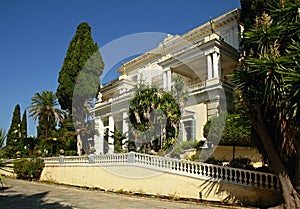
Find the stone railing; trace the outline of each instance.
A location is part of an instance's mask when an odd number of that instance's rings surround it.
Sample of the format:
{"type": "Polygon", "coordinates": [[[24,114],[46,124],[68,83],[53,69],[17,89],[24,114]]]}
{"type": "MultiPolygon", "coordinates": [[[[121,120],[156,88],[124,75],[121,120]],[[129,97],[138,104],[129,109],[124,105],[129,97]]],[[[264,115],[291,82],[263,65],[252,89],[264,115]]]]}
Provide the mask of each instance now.
{"type": "Polygon", "coordinates": [[[278,180],[274,174],[253,171],[242,169],[233,168],[225,166],[221,166],[199,162],[195,162],[170,158],[130,152],[130,153],[82,156],[63,157],[44,158],[45,166],[52,166],[58,165],[67,166],[88,166],[92,165],[107,166],[119,165],[136,166],[155,170],[163,172],[173,173],[179,175],[187,176],[197,178],[226,183],[252,187],[261,189],[272,190],[280,190],[278,180]]]}

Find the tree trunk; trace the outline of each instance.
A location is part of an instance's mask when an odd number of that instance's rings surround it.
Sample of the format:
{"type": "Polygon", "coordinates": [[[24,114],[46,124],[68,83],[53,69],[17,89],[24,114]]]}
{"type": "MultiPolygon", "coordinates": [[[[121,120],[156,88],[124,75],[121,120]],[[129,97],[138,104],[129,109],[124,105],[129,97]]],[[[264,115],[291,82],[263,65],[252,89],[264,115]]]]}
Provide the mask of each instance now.
{"type": "Polygon", "coordinates": [[[294,179],[295,187],[298,193],[300,193],[300,136],[298,136],[298,139],[297,137],[295,145],[296,147],[296,156],[295,161],[296,159],[295,164],[295,174],[294,179]]]}
{"type": "Polygon", "coordinates": [[[258,120],[256,123],[252,121],[255,129],[262,141],[265,150],[271,165],[271,166],[279,180],[281,186],[282,192],[282,196],[284,200],[286,209],[295,209],[299,208],[300,209],[300,196],[297,192],[292,183],[292,181],[279,155],[268,131],[264,124],[264,121],[259,106],[257,106],[257,112],[258,120]]]}

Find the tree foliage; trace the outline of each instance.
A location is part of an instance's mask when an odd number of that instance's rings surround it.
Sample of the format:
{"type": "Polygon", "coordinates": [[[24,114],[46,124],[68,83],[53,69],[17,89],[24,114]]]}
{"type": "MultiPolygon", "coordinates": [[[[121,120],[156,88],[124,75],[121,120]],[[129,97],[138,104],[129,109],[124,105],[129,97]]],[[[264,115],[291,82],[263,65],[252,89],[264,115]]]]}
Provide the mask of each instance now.
{"type": "Polygon", "coordinates": [[[30,118],[31,116],[34,120],[38,120],[38,136],[42,139],[47,139],[51,130],[55,130],[55,128],[58,124],[63,119],[64,113],[62,110],[57,107],[58,105],[57,98],[55,94],[53,92],[45,90],[40,93],[36,93],[32,98],[31,101],[32,99],[31,105],[27,108],[29,108],[30,118]]]}
{"type": "Polygon", "coordinates": [[[223,126],[223,115],[213,117],[207,121],[204,127],[204,131],[203,134],[205,138],[207,138],[210,131],[211,133],[210,141],[214,144],[236,146],[253,146],[251,132],[251,126],[249,120],[245,119],[243,115],[236,113],[226,113],[226,116],[225,127],[221,127],[223,126]],[[219,134],[215,134],[223,130],[222,135],[220,141],[218,140],[219,134]],[[212,122],[215,125],[211,126],[212,122]]]}
{"type": "Polygon", "coordinates": [[[115,132],[111,131],[112,136],[111,134],[110,138],[111,136],[114,140],[114,150],[118,152],[118,153],[122,153],[124,151],[123,149],[123,145],[128,144],[127,142],[124,142],[124,139],[128,138],[127,137],[126,133],[122,133],[122,131],[118,130],[113,131],[115,132]]]}
{"type": "MultiPolygon", "coordinates": [[[[300,94],[299,90],[300,80],[299,60],[300,50],[299,38],[300,26],[299,20],[300,16],[299,10],[300,4],[300,0],[286,0],[282,1],[276,1],[271,4],[265,4],[264,11],[254,19],[254,23],[252,27],[245,28],[243,41],[244,55],[241,60],[240,69],[234,72],[232,79],[239,94],[239,101],[251,122],[253,128],[259,137],[269,161],[270,165],[280,181],[286,208],[300,208],[300,160],[300,114],[299,110],[300,94]]],[[[242,14],[246,13],[245,7],[242,7],[242,14]]]]}
{"type": "Polygon", "coordinates": [[[72,111],[72,99],[75,86],[77,78],[86,63],[91,56],[99,50],[98,46],[93,40],[91,34],[91,28],[88,23],[83,22],[78,25],[76,32],[73,38],[70,43],[64,60],[63,65],[59,73],[59,77],[58,79],[59,85],[57,89],[57,93],[59,104],[61,105],[62,109],[72,111]]]}
{"type": "Polygon", "coordinates": [[[85,138],[87,131],[83,131],[92,127],[90,124],[91,118],[88,110],[89,108],[89,103],[91,99],[96,98],[99,89],[100,81],[100,76],[102,73],[104,65],[97,43],[94,42],[91,33],[91,28],[88,23],[83,22],[78,25],[76,32],[69,45],[58,79],[59,85],[57,89],[57,97],[62,109],[67,110],[70,114],[71,118],[73,118],[75,125],[75,129],[77,132],[77,140],[78,154],[82,154],[82,146],[89,147],[89,145],[85,145],[83,138],[85,138]]]}
{"type": "Polygon", "coordinates": [[[20,126],[21,131],[21,135],[22,139],[23,140],[27,138],[27,113],[25,109],[22,116],[21,124],[21,128],[20,126]]]}
{"type": "Polygon", "coordinates": [[[14,109],[11,123],[10,127],[7,133],[6,144],[5,153],[4,151],[4,156],[8,158],[15,158],[16,156],[16,152],[19,151],[20,148],[19,143],[21,141],[20,122],[21,124],[20,111],[20,106],[21,105],[17,104],[14,109]]]}
{"type": "Polygon", "coordinates": [[[176,101],[170,92],[160,91],[153,87],[144,86],[141,83],[138,87],[134,97],[130,102],[129,113],[129,119],[131,123],[135,129],[135,135],[141,137],[141,142],[148,143],[153,143],[154,150],[157,151],[161,148],[167,149],[175,142],[178,136],[178,131],[180,119],[181,115],[180,108],[176,101]]]}

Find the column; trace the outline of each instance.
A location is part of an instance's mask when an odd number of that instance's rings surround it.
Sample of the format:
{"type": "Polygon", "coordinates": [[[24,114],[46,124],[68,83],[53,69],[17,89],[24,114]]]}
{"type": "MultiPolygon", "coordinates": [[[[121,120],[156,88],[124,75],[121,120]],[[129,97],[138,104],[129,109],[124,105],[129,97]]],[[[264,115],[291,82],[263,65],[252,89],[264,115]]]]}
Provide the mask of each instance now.
{"type": "MultiPolygon", "coordinates": [[[[128,129],[129,131],[128,125],[128,121],[127,123],[128,116],[126,111],[122,113],[123,115],[123,119],[122,123],[123,122],[122,126],[122,130],[123,134],[126,134],[127,138],[123,140],[122,144],[123,143],[124,144],[128,139],[128,129]]],[[[121,146],[124,148],[122,149],[125,149],[125,145],[121,146]]]]}
{"type": "Polygon", "coordinates": [[[171,70],[172,69],[168,69],[167,74],[167,90],[170,91],[171,91],[172,83],[172,79],[171,75],[172,77],[171,70]]]}
{"type": "Polygon", "coordinates": [[[213,77],[216,78],[220,78],[221,76],[221,66],[220,57],[220,53],[216,52],[214,52],[213,55],[213,77]]]}
{"type": "Polygon", "coordinates": [[[212,58],[211,53],[207,53],[206,55],[207,59],[207,68],[208,78],[206,79],[212,79],[212,58]]]}
{"type": "Polygon", "coordinates": [[[185,128],[184,122],[182,120],[180,123],[180,132],[181,136],[180,137],[180,141],[187,141],[187,134],[185,128]]]}
{"type": "Polygon", "coordinates": [[[95,155],[104,154],[104,127],[103,122],[100,116],[96,118],[95,119],[95,123],[96,125],[95,130],[98,132],[96,132],[94,137],[95,141],[94,140],[95,146],[95,155]]]}
{"type": "Polygon", "coordinates": [[[109,134],[108,139],[108,154],[110,154],[114,153],[114,139],[111,137],[112,133],[110,132],[114,132],[114,119],[112,115],[110,115],[109,118],[109,123],[108,136],[109,134]]]}
{"type": "Polygon", "coordinates": [[[163,78],[163,89],[167,89],[167,75],[166,71],[164,71],[162,72],[163,78]]]}

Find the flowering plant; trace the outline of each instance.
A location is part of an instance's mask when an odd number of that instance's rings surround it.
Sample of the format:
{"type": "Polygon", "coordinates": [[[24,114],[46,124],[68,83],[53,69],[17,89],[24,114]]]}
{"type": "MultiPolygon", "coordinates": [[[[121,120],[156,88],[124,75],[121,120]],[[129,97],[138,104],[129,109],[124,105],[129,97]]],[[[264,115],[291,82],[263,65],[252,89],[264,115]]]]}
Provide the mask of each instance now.
{"type": "Polygon", "coordinates": [[[40,158],[36,158],[34,159],[20,159],[15,161],[14,164],[14,171],[16,174],[18,179],[33,180],[33,179],[38,180],[39,180],[41,173],[44,167],[44,161],[40,158]]]}

